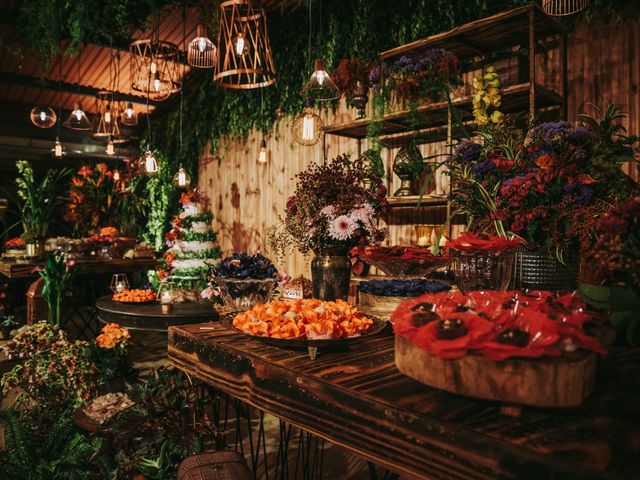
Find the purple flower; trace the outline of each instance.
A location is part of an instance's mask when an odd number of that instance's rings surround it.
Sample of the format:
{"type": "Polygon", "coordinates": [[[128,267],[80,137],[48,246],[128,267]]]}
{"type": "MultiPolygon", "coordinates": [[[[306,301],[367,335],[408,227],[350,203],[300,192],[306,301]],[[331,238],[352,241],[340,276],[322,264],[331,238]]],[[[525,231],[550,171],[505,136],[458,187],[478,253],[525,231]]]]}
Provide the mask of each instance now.
{"type": "Polygon", "coordinates": [[[533,128],[531,132],[532,138],[539,139],[545,143],[552,145],[559,143],[573,135],[574,131],[572,125],[566,121],[560,121],[556,122],[549,122],[543,123],[533,128]]]}
{"type": "Polygon", "coordinates": [[[469,163],[478,160],[482,149],[481,145],[469,140],[464,140],[457,144],[453,157],[453,160],[457,162],[464,163],[469,163]]]}
{"type": "Polygon", "coordinates": [[[569,141],[576,145],[580,145],[585,144],[591,142],[596,139],[595,133],[591,130],[587,128],[582,126],[578,126],[573,133],[569,135],[569,141]]]}
{"type": "Polygon", "coordinates": [[[481,176],[483,175],[494,168],[495,168],[495,165],[491,160],[487,159],[477,163],[473,168],[472,170],[474,175],[477,176],[481,176]]]}

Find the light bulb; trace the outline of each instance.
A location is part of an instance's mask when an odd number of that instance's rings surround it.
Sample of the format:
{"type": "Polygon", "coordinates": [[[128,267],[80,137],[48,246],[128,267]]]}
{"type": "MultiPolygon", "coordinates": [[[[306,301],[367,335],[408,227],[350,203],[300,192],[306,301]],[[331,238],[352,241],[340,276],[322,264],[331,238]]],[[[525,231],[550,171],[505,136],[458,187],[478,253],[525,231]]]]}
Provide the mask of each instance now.
{"type": "Polygon", "coordinates": [[[264,138],[263,138],[260,144],[260,148],[258,158],[258,163],[266,163],[268,159],[268,152],[266,142],[264,138]]]}
{"type": "Polygon", "coordinates": [[[310,141],[315,138],[315,121],[313,114],[306,113],[303,120],[302,139],[310,141]]]}
{"type": "Polygon", "coordinates": [[[205,51],[207,44],[206,39],[202,37],[199,37],[197,40],[197,46],[200,53],[202,53],[205,51]]]}
{"type": "Polygon", "coordinates": [[[241,56],[247,52],[247,49],[245,37],[243,33],[239,33],[235,39],[234,42],[234,47],[235,53],[237,56],[241,56]]]}
{"type": "Polygon", "coordinates": [[[327,75],[326,71],[322,70],[315,72],[315,76],[317,80],[319,85],[322,86],[324,82],[327,75]]]}
{"type": "Polygon", "coordinates": [[[115,169],[113,172],[113,180],[116,182],[120,181],[121,177],[119,170],[115,169]]]}
{"type": "Polygon", "coordinates": [[[125,109],[125,114],[127,118],[132,118],[134,113],[133,109],[129,107],[127,107],[126,111],[125,109]]]}
{"type": "Polygon", "coordinates": [[[157,63],[154,61],[152,61],[150,66],[150,70],[151,74],[155,74],[157,71],[157,63]]]}
{"type": "Polygon", "coordinates": [[[111,123],[111,112],[110,105],[107,105],[104,115],[104,119],[105,123],[111,123]]]}
{"type": "Polygon", "coordinates": [[[151,152],[147,152],[147,153],[145,157],[145,169],[147,173],[155,173],[157,170],[157,163],[155,158],[152,154],[151,152]]]}
{"type": "Polygon", "coordinates": [[[160,78],[158,73],[156,73],[155,76],[153,83],[153,87],[156,92],[159,92],[161,87],[161,83],[160,78]]]}
{"type": "Polygon", "coordinates": [[[174,176],[173,181],[174,185],[179,188],[184,189],[189,187],[191,183],[191,178],[185,170],[181,164],[177,172],[174,176]]]}
{"type": "Polygon", "coordinates": [[[82,112],[81,110],[77,110],[73,113],[75,113],[75,116],[78,122],[81,121],[82,117],[82,112]]]}
{"type": "Polygon", "coordinates": [[[39,119],[40,117],[41,122],[45,122],[46,118],[47,120],[47,115],[45,111],[41,111],[39,114],[39,119]]]}
{"type": "Polygon", "coordinates": [[[59,140],[57,137],[52,150],[53,156],[56,158],[61,158],[66,154],[65,150],[63,146],[59,140]]]}
{"type": "Polygon", "coordinates": [[[107,144],[106,150],[106,154],[109,155],[114,155],[115,153],[115,149],[114,144],[112,140],[109,140],[107,144]]]}

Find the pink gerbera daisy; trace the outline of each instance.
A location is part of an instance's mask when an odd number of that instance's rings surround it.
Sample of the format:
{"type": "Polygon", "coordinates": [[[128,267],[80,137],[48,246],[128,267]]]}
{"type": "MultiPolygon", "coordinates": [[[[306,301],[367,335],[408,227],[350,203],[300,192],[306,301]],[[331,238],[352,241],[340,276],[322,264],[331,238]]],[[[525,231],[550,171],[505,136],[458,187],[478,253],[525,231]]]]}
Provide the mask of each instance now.
{"type": "Polygon", "coordinates": [[[329,224],[329,235],[334,239],[340,241],[344,241],[349,239],[354,233],[357,228],[357,223],[347,215],[340,215],[333,220],[329,224]]]}

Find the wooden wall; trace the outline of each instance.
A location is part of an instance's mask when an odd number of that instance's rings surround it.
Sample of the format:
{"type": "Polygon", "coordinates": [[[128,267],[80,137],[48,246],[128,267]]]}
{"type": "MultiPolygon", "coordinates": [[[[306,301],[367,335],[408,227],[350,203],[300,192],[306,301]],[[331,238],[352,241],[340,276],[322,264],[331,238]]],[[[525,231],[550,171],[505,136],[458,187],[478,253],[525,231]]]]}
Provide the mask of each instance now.
{"type": "MultiPolygon", "coordinates": [[[[220,244],[224,254],[246,250],[252,252],[259,248],[269,254],[266,237],[268,228],[277,222],[287,199],[294,189],[294,176],[313,162],[323,162],[322,141],[313,147],[303,147],[293,142],[290,119],[283,119],[274,129],[273,135],[267,139],[270,152],[269,162],[265,165],[257,164],[257,159],[260,137],[254,133],[246,139],[225,141],[215,155],[205,151],[200,158],[199,186],[210,195],[220,244]]],[[[631,18],[619,23],[603,24],[598,22],[579,25],[569,38],[568,65],[569,76],[568,119],[574,122],[580,112],[593,113],[590,103],[603,107],[610,102],[619,103],[629,115],[625,123],[631,134],[640,134],[640,19],[631,18]]],[[[547,86],[557,86],[561,78],[557,49],[539,57],[536,75],[539,82],[547,86]]],[[[341,153],[357,154],[357,141],[327,135],[325,147],[326,158],[332,158],[341,153]]],[[[283,263],[277,265],[279,269],[293,275],[302,273],[309,275],[308,259],[295,252],[283,263]]],[[[413,225],[392,225],[389,244],[411,244],[416,241],[413,225]]],[[[338,112],[325,112],[321,115],[327,125],[354,119],[354,110],[346,109],[343,101],[338,112]]],[[[444,151],[444,143],[420,146],[424,156],[444,151]]],[[[446,192],[448,179],[440,172],[437,177],[437,192],[446,192]]],[[[416,218],[417,224],[444,220],[444,216],[436,212],[433,218],[416,218]]],[[[397,149],[382,152],[388,171],[397,149]]],[[[392,193],[399,184],[394,175],[389,181],[392,193]]]]}

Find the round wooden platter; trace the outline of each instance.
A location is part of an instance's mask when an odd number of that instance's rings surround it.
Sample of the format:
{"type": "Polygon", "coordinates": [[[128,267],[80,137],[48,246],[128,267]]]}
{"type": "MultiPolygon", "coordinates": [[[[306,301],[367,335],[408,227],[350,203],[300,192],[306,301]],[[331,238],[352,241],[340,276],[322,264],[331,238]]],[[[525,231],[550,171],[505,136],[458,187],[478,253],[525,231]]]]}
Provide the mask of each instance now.
{"type": "MultiPolygon", "coordinates": [[[[595,353],[582,350],[560,356],[528,359],[522,358],[494,361],[478,355],[469,355],[456,359],[444,359],[427,353],[405,338],[395,335],[395,364],[402,373],[424,384],[457,394],[511,404],[553,408],[579,406],[588,395],[594,390],[597,358],[595,353]]],[[[512,414],[519,414],[517,408],[512,414]]]]}

